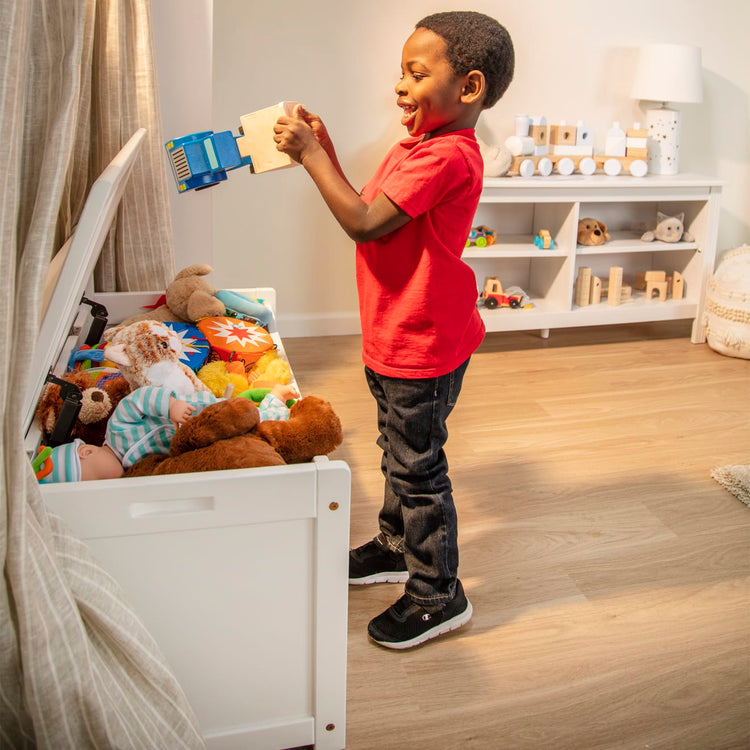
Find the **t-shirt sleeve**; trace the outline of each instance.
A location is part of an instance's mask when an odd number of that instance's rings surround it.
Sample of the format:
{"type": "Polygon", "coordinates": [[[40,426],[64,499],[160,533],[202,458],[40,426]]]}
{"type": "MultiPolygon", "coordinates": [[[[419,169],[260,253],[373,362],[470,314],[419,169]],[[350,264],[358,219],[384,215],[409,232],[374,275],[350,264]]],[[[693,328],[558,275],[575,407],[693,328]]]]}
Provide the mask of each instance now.
{"type": "Polygon", "coordinates": [[[417,148],[394,169],[386,178],[381,187],[382,192],[412,218],[414,218],[450,198],[457,192],[467,188],[470,182],[470,171],[462,151],[451,144],[450,148],[417,148]]]}

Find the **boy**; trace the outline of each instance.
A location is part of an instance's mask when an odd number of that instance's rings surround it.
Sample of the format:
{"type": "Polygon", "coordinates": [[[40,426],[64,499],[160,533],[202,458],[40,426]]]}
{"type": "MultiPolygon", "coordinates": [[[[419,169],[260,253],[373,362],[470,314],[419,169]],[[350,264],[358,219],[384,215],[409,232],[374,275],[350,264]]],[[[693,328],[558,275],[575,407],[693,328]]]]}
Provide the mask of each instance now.
{"type": "Polygon", "coordinates": [[[457,520],[443,447],[447,438],[446,420],[456,402],[470,357],[484,337],[484,327],[476,307],[477,290],[473,272],[460,259],[481,192],[483,165],[473,129],[482,110],[493,106],[506,90],[513,76],[514,52],[509,34],[496,20],[472,11],[433,14],[420,21],[402,49],[402,76],[395,89],[409,137],[393,146],[360,196],[346,180],[322,120],[299,105],[292,117],[281,117],[274,128],[277,148],[304,165],[336,219],[357,245],[356,267],[366,379],[377,404],[381,467],[385,480],[384,503],[379,515],[380,534],[350,553],[349,583],[405,582],[405,593],[396,603],[368,624],[368,634],[377,644],[396,649],[409,648],[468,623],[473,613],[458,576],[457,520]]]}

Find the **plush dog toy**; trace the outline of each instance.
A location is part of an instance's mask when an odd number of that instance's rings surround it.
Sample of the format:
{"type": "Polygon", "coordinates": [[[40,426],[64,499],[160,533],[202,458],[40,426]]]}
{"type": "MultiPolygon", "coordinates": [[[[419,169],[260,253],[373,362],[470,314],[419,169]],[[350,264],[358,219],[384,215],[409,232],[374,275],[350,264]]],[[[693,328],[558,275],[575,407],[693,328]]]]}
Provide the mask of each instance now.
{"type": "Polygon", "coordinates": [[[646,231],[641,237],[641,241],[650,242],[656,240],[673,243],[681,241],[690,242],[694,241],[692,235],[684,230],[684,213],[682,213],[672,216],[657,211],[656,225],[654,229],[646,231]]]}
{"type": "Polygon", "coordinates": [[[577,240],[578,244],[589,246],[598,246],[603,244],[611,238],[607,231],[607,227],[604,223],[592,218],[585,218],[578,221],[578,225],[577,240]]]}
{"type": "Polygon", "coordinates": [[[197,377],[194,372],[181,361],[182,345],[177,335],[163,323],[156,321],[145,320],[126,325],[122,325],[106,330],[103,337],[108,343],[106,350],[107,358],[116,364],[133,389],[147,385],[170,388],[178,395],[210,390],[197,377]]]}
{"type": "Polygon", "coordinates": [[[343,437],[340,421],[328,402],[315,396],[306,396],[291,406],[289,420],[260,422],[257,408],[252,401],[242,398],[232,398],[209,405],[178,428],[172,441],[170,456],[151,455],[126,470],[125,477],[209,471],[310,462],[314,456],[328,454],[341,444],[343,437]]]}
{"type": "MultiPolygon", "coordinates": [[[[86,443],[101,446],[104,440],[107,421],[118,404],[131,390],[130,383],[116,370],[107,368],[86,370],[65,374],[61,379],[78,387],[81,392],[81,408],[73,424],[70,440],[79,438],[86,443]]],[[[59,384],[49,382],[44,389],[36,410],[36,418],[43,437],[42,442],[46,444],[54,431],[63,404],[59,384]]]]}

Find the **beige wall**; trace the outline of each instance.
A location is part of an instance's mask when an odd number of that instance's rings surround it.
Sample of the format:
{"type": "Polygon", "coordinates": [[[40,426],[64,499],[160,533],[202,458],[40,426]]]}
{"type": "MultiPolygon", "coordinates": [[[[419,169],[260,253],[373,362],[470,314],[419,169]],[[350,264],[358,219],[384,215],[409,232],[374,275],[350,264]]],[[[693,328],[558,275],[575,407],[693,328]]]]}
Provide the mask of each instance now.
{"type": "MultiPolygon", "coordinates": [[[[393,89],[399,73],[401,45],[420,17],[436,10],[469,8],[489,13],[506,25],[514,38],[517,58],[515,79],[504,99],[480,119],[478,134],[489,142],[502,142],[512,131],[515,112],[545,114],[549,122],[582,120],[595,129],[598,148],[613,119],[628,125],[644,117],[638,103],[629,98],[634,48],[648,42],[685,42],[703,48],[704,103],[683,106],[682,169],[725,179],[719,243],[719,252],[750,240],[750,55],[747,51],[750,5],[746,0],[632,0],[616,3],[603,0],[450,3],[392,0],[361,4],[347,0],[289,1],[282,3],[215,0],[213,12],[213,109],[204,126],[236,131],[241,115],[284,99],[299,100],[324,117],[351,182],[359,187],[368,179],[387,147],[403,135],[393,89]]],[[[352,244],[334,222],[302,168],[262,175],[234,172],[226,183],[212,189],[214,282],[220,286],[274,285],[278,290],[282,331],[287,335],[357,331],[352,244]]],[[[195,251],[177,247],[179,267],[181,251],[193,259],[195,251]]],[[[192,125],[165,136],[189,133],[192,125]]],[[[181,0],[182,7],[199,0],[181,0]]]]}

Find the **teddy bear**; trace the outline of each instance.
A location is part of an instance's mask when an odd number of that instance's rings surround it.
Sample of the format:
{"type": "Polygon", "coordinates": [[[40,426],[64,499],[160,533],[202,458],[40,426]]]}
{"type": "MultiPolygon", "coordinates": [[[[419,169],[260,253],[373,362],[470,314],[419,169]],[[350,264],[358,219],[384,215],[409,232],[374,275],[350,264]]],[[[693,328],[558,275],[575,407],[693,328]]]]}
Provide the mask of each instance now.
{"type": "Polygon", "coordinates": [[[117,326],[105,331],[103,337],[107,342],[106,355],[109,360],[115,363],[130,385],[132,389],[147,385],[171,388],[178,395],[210,390],[182,360],[183,348],[177,335],[162,322],[150,320],[142,320],[131,324],[117,326]]]}
{"type": "Polygon", "coordinates": [[[673,243],[681,241],[692,242],[693,238],[691,234],[684,230],[684,212],[673,216],[657,211],[657,215],[655,228],[647,231],[641,236],[641,240],[645,242],[650,242],[656,240],[673,243]]]}
{"type": "MultiPolygon", "coordinates": [[[[64,374],[61,379],[78,387],[81,392],[81,408],[73,424],[70,440],[79,438],[86,443],[101,446],[104,441],[107,420],[121,400],[131,391],[130,384],[118,371],[110,368],[99,368],[64,374]]],[[[44,388],[36,410],[36,418],[43,437],[42,443],[48,443],[55,429],[63,402],[60,392],[60,385],[51,381],[44,388]]]]}
{"type": "Polygon", "coordinates": [[[577,240],[578,244],[589,246],[598,246],[603,244],[611,238],[607,231],[607,226],[603,222],[590,218],[582,218],[578,223],[577,240]]]}
{"type": "Polygon", "coordinates": [[[156,320],[162,322],[178,322],[187,323],[194,322],[201,318],[225,315],[225,304],[215,297],[217,290],[203,278],[212,272],[212,267],[205,264],[193,264],[179,271],[166,290],[163,303],[150,310],[130,316],[121,323],[125,325],[143,320],[156,320]]]}
{"type": "Polygon", "coordinates": [[[142,320],[153,320],[172,323],[193,323],[205,318],[227,316],[255,322],[267,329],[272,320],[272,312],[262,302],[254,300],[231,290],[216,289],[203,278],[212,272],[212,266],[205,264],[192,264],[178,272],[155,307],[140,313],[135,314],[121,322],[125,325],[142,320]]]}
{"type": "Polygon", "coordinates": [[[242,398],[231,398],[211,404],[179,426],[173,438],[169,455],[149,455],[126,470],[124,477],[145,476],[281,465],[308,462],[318,455],[325,455],[336,449],[343,440],[341,423],[329,402],[315,396],[306,396],[292,406],[287,420],[260,421],[258,409],[252,401],[242,398]]]}

